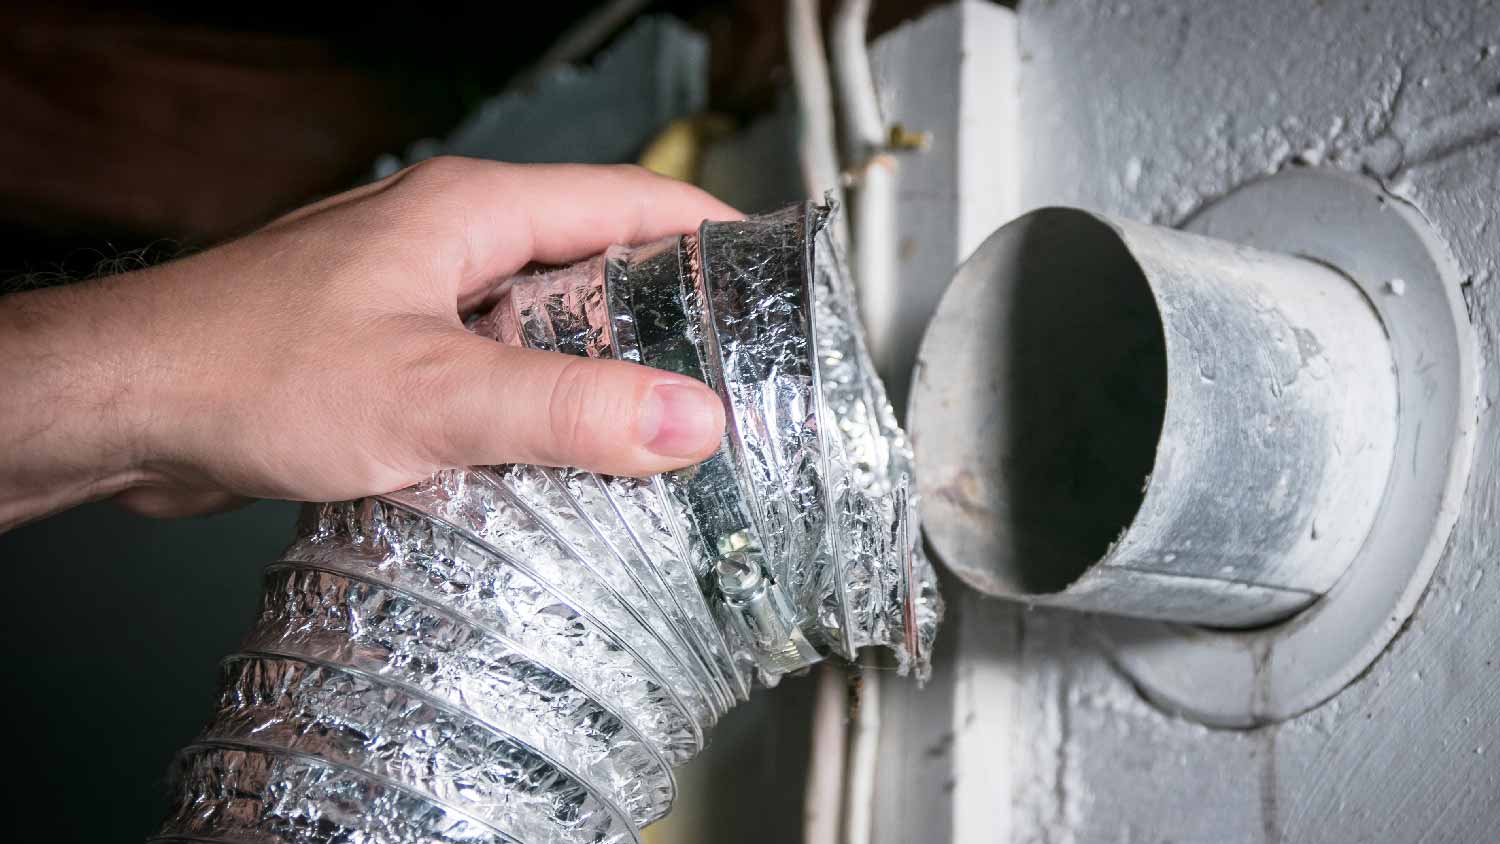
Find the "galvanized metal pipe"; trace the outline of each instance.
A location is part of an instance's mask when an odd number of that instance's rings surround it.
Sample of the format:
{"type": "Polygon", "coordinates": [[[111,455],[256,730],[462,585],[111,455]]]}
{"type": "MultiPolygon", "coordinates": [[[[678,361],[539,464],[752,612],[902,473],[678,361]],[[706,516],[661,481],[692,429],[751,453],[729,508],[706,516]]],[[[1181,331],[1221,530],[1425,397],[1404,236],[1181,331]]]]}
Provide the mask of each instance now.
{"type": "Polygon", "coordinates": [[[998,231],[962,266],[926,334],[914,381],[910,417],[921,476],[927,536],[947,566],[980,590],[1036,603],[1224,627],[1245,627],[1281,620],[1314,602],[1340,578],[1368,536],[1392,469],[1398,404],[1392,358],[1380,320],[1359,289],[1336,270],[1312,261],[1071,209],[1048,209],[1026,215],[998,231]]]}

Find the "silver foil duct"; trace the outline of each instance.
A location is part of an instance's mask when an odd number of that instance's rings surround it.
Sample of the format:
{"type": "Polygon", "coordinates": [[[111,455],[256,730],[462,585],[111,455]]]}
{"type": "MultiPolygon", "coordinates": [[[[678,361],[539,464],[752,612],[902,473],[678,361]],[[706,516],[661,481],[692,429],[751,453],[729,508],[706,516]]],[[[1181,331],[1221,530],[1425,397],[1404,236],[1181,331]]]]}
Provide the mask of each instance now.
{"type": "Polygon", "coordinates": [[[269,570],[260,616],[240,652],[225,660],[217,711],[201,735],[174,763],[175,803],[156,841],[406,844],[422,842],[635,842],[641,828],[668,813],[676,791],[671,768],[700,751],[707,728],[751,691],[832,655],[847,658],[871,644],[893,649],[901,669],[923,676],[942,607],[933,573],[919,546],[909,451],[863,348],[842,258],[829,233],[827,208],[801,204],[743,222],[705,223],[696,235],[619,249],[562,270],[511,281],[496,307],[470,327],[501,342],[583,356],[633,361],[701,378],[720,393],[730,413],[719,452],[698,466],[643,480],[518,464],[453,470],[389,495],[308,507],[296,541],[269,570]]]}

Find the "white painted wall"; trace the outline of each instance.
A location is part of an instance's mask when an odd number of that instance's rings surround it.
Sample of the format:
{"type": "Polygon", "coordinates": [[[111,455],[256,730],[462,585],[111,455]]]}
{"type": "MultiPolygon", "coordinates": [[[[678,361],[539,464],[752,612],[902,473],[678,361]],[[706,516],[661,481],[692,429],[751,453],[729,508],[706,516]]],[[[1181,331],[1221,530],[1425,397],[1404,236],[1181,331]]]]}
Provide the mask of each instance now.
{"type": "MultiPolygon", "coordinates": [[[[1466,275],[1483,368],[1478,449],[1462,515],[1429,591],[1406,629],[1371,670],[1327,705],[1294,720],[1254,731],[1212,730],[1164,715],[1148,704],[1107,661],[1080,619],[1067,613],[1021,610],[946,585],[955,613],[940,642],[938,673],[925,693],[892,692],[886,713],[877,832],[882,842],[1202,842],[1484,842],[1500,840],[1500,574],[1493,571],[1500,549],[1500,431],[1492,404],[1500,394],[1500,224],[1500,4],[1486,0],[1259,0],[1036,1],[1022,4],[1018,41],[964,42],[958,66],[977,56],[1019,54],[1018,146],[1008,157],[1021,208],[1065,204],[1170,225],[1237,186],[1296,163],[1370,172],[1424,212],[1466,275]]],[[[937,18],[888,34],[876,53],[892,118],[934,77],[910,82],[896,65],[921,68],[910,49],[937,18]]],[[[957,208],[973,208],[994,194],[993,181],[946,172],[927,185],[904,180],[903,195],[915,211],[926,191],[956,191],[957,208]]],[[[955,114],[972,114],[978,96],[1005,110],[1011,79],[961,86],[955,114]]],[[[940,208],[914,216],[902,232],[922,249],[947,217],[940,208]]],[[[931,55],[926,72],[945,79],[942,57],[931,55]]],[[[931,285],[932,269],[922,268],[910,283],[931,285]]]]}

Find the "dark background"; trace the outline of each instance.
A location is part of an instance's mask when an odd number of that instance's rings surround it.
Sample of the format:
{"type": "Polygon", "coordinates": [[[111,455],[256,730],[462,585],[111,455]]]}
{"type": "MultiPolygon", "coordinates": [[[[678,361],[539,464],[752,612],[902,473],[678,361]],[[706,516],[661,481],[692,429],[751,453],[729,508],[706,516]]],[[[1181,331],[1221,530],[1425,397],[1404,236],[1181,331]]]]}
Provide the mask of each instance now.
{"type": "MultiPolygon", "coordinates": [[[[552,0],[540,5],[372,3],[347,8],[303,3],[54,4],[0,12],[0,291],[66,281],[139,260],[160,260],[240,234],[293,207],[368,179],[374,160],[424,137],[442,137],[470,108],[524,74],[555,39],[598,3],[552,0]]],[[[166,523],[138,518],[101,501],[0,535],[0,558],[9,587],[0,603],[7,741],[6,831],[13,841],[142,841],[165,809],[165,775],[172,753],[191,738],[209,711],[219,658],[232,650],[251,619],[263,567],[289,539],[296,505],[270,501],[224,515],[166,523]]],[[[703,2],[652,3],[649,10],[671,12],[711,37],[711,109],[745,122],[770,108],[786,79],[781,1],[703,2]]],[[[721,727],[717,741],[767,746],[759,765],[799,765],[807,733],[802,718],[769,721],[763,696],[721,727]]],[[[794,829],[800,814],[800,787],[740,803],[747,815],[723,817],[725,824],[770,830],[758,816],[772,799],[794,829]]],[[[916,13],[930,2],[882,2],[871,30],[879,32],[916,13]]],[[[754,760],[705,759],[715,777],[743,773],[754,760]]],[[[792,680],[776,699],[804,708],[810,688],[792,680]]]]}

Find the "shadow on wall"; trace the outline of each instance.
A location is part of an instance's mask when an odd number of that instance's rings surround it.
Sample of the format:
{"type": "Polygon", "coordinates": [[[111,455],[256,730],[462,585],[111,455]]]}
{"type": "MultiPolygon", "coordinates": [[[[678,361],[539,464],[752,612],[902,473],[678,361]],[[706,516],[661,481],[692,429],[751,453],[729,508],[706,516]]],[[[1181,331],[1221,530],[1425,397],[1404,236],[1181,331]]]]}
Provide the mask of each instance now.
{"type": "Polygon", "coordinates": [[[82,841],[139,841],[155,831],[166,810],[165,778],[172,755],[193,737],[211,711],[219,660],[232,651],[249,627],[259,597],[261,570],[291,540],[297,504],[266,502],[214,517],[167,522],[139,518],[106,503],[88,505],[0,535],[0,557],[7,579],[0,625],[4,662],[6,754],[12,773],[6,791],[6,823],[11,840],[82,841]]]}
{"type": "Polygon", "coordinates": [[[811,709],[817,683],[814,675],[786,678],[774,689],[756,688],[749,700],[728,713],[708,734],[708,747],[702,754],[677,770],[679,797],[669,817],[645,830],[644,844],[747,844],[765,842],[797,842],[802,840],[803,798],[811,732],[811,709]]]}

